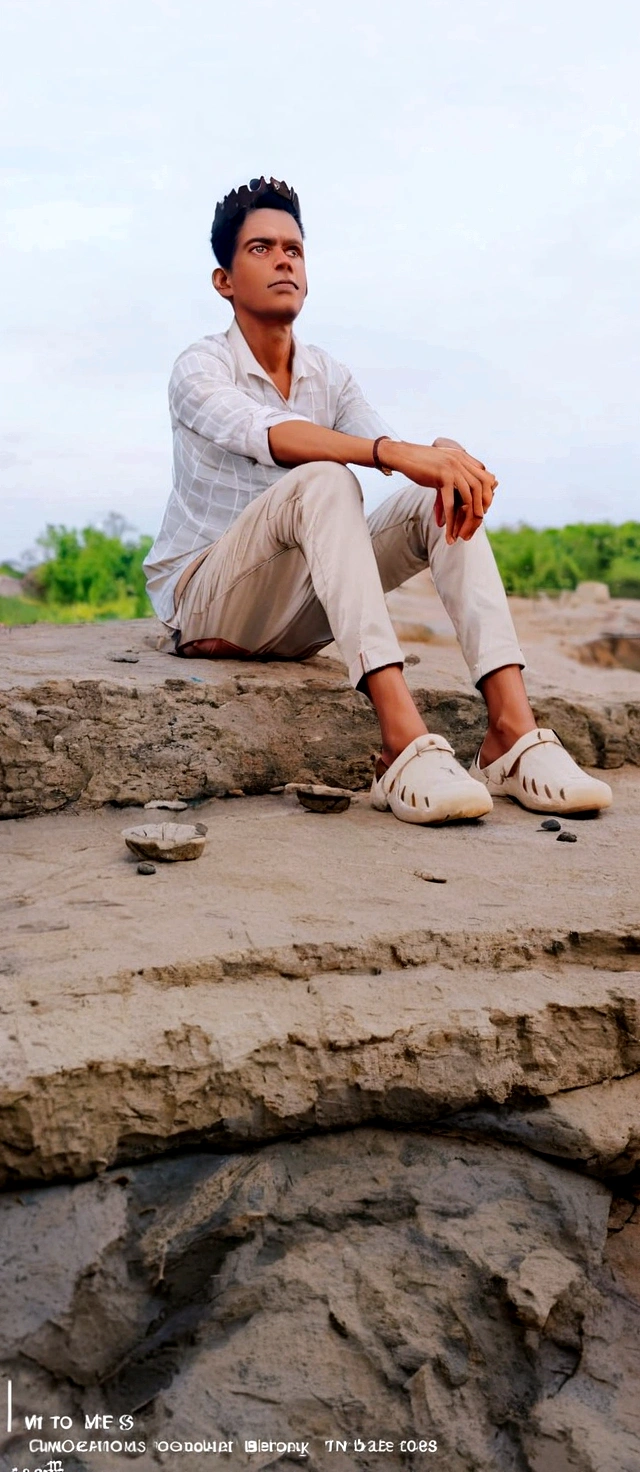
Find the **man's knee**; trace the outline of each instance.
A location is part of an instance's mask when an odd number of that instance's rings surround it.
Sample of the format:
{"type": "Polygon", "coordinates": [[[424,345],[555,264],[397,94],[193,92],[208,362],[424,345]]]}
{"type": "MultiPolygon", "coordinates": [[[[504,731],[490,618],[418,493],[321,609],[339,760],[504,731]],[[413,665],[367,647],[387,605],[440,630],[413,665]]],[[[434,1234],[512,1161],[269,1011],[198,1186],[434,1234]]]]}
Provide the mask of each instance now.
{"type": "Polygon", "coordinates": [[[363,499],[360,483],[356,476],[347,466],[331,461],[309,462],[299,468],[299,480],[298,493],[314,497],[328,498],[335,495],[340,496],[350,495],[358,498],[361,504],[363,499]]]}

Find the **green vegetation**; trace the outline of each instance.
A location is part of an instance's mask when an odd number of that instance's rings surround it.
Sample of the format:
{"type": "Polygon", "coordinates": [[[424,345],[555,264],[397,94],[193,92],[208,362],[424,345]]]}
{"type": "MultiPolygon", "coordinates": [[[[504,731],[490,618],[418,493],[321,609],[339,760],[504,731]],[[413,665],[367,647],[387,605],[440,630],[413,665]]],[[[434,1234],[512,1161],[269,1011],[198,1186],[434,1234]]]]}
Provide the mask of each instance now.
{"type": "MultiPolygon", "coordinates": [[[[43,560],[30,568],[24,579],[21,596],[0,598],[0,623],[15,625],[42,621],[55,622],[88,622],[97,620],[144,617],[153,612],[146,593],[142,562],[152,543],[152,537],[140,537],[132,541],[124,536],[129,529],[125,519],[112,514],[101,529],[89,526],[79,532],[64,526],[49,526],[36,544],[44,554],[43,560]]],[[[4,563],[4,571],[15,576],[16,570],[4,563]]]]}
{"type": "MultiPolygon", "coordinates": [[[[124,519],[112,514],[100,529],[89,526],[79,532],[64,526],[49,526],[37,543],[44,557],[27,572],[20,597],[0,597],[0,623],[77,622],[149,616],[152,610],[146,594],[142,562],[153,540],[149,536],[131,540],[126,534],[131,530],[124,519]]],[[[617,527],[609,523],[572,525],[557,529],[537,530],[527,526],[490,532],[490,540],[508,593],[531,596],[539,592],[557,593],[575,588],[579,582],[593,580],[607,583],[613,596],[640,598],[640,522],[628,522],[617,527]]],[[[16,576],[16,569],[10,564],[0,564],[0,572],[16,576]]]]}
{"type": "Polygon", "coordinates": [[[541,591],[553,593],[575,588],[579,582],[592,580],[607,583],[613,596],[640,598],[640,522],[627,522],[619,526],[608,523],[587,524],[579,523],[561,528],[537,530],[527,526],[490,532],[490,540],[508,593],[529,596],[541,591]]]}

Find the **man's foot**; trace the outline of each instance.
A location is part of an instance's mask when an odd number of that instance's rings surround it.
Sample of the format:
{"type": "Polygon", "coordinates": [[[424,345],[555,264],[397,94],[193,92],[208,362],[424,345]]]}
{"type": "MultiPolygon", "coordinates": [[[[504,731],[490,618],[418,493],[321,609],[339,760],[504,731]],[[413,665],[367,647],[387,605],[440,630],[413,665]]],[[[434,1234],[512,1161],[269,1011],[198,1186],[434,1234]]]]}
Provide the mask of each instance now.
{"type": "Polygon", "coordinates": [[[425,734],[412,741],[378,777],[378,770],[371,787],[371,804],[378,810],[390,810],[402,821],[423,824],[440,823],[453,820],[478,818],[491,811],[493,804],[488,791],[475,782],[455,759],[451,746],[441,735],[425,734]]]}
{"type": "Polygon", "coordinates": [[[566,814],[601,810],[611,805],[612,793],[608,785],[584,772],[571,757],[553,730],[537,728],[520,737],[507,752],[485,765],[480,764],[483,747],[471,765],[470,776],[494,796],[512,797],[529,811],[552,814],[566,814]]]}

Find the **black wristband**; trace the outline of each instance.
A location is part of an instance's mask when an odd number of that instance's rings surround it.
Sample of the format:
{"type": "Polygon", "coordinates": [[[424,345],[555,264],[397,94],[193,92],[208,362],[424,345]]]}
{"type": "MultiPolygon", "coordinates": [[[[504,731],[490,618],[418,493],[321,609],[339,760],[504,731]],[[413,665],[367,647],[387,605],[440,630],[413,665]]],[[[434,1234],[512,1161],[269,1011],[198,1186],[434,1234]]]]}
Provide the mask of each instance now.
{"type": "Polygon", "coordinates": [[[381,435],[373,442],[372,452],[373,464],[376,469],[386,476],[390,476],[393,472],[390,468],[386,467],[381,463],[378,450],[379,444],[384,440],[390,440],[390,436],[386,435],[381,435]]]}

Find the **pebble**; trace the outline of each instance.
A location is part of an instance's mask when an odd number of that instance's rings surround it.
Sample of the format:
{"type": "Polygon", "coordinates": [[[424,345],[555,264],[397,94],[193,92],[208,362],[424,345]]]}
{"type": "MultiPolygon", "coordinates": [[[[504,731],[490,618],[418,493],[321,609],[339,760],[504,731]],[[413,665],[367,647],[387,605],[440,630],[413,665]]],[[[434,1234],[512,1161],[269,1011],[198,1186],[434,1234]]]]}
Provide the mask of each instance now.
{"type": "Polygon", "coordinates": [[[323,784],[302,784],[295,788],[298,801],[305,809],[318,813],[339,813],[347,810],[351,801],[351,794],[348,790],[337,788],[332,788],[323,784]]]}
{"type": "Polygon", "coordinates": [[[565,830],[558,833],[557,837],[557,841],[573,843],[577,842],[577,835],[565,830]]]}
{"type": "Polygon", "coordinates": [[[163,809],[173,811],[184,811],[189,807],[187,803],[181,800],[170,800],[151,800],[144,804],[145,809],[163,809]]]}
{"type": "Polygon", "coordinates": [[[415,876],[427,882],[439,884],[443,884],[447,882],[446,877],[438,876],[428,872],[420,871],[414,871],[415,876]]]}
{"type": "Polygon", "coordinates": [[[549,818],[542,822],[538,831],[548,831],[559,832],[561,828],[561,823],[555,818],[549,818]]]}
{"type": "Polygon", "coordinates": [[[140,862],[137,866],[137,873],[143,875],[152,875],[156,873],[156,869],[155,865],[149,862],[140,862]]]}
{"type": "Polygon", "coordinates": [[[139,656],[132,653],[121,653],[108,656],[108,657],[111,662],[120,662],[133,664],[139,662],[139,656]]]}
{"type": "Polygon", "coordinates": [[[420,656],[410,651],[405,657],[405,665],[410,666],[416,665],[420,663],[420,656]]]}

